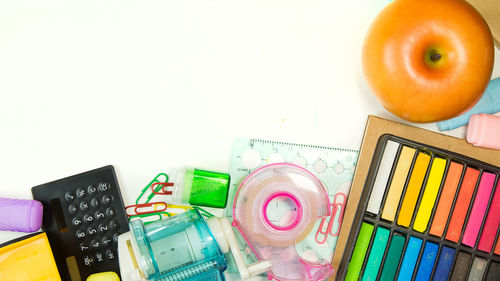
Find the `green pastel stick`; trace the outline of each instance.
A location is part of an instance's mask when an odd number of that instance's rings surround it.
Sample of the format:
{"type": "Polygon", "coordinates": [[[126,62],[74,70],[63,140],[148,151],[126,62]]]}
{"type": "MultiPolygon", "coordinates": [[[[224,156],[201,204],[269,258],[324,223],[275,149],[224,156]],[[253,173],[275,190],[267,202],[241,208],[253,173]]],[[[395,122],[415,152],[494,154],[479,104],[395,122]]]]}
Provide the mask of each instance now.
{"type": "Polygon", "coordinates": [[[385,250],[390,233],[388,229],[382,227],[378,227],[375,236],[374,241],[372,245],[369,257],[363,275],[362,281],[367,281],[376,280],[377,275],[379,271],[381,263],[385,250]]]}
{"type": "Polygon", "coordinates": [[[405,242],[405,237],[400,235],[394,235],[391,241],[385,262],[383,266],[382,272],[381,274],[380,281],[393,281],[395,276],[398,265],[401,257],[405,242]]]}
{"type": "Polygon", "coordinates": [[[367,249],[369,245],[374,227],[373,225],[363,222],[361,227],[351,259],[349,265],[348,270],[345,281],[354,281],[358,280],[365,257],[367,249]]]}

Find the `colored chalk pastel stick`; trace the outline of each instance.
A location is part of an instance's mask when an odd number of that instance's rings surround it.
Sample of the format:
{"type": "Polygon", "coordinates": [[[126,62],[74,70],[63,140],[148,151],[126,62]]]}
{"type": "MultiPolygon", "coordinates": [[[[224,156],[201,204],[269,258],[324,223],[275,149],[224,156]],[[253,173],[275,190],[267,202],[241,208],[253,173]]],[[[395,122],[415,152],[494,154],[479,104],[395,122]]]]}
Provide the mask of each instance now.
{"type": "Polygon", "coordinates": [[[493,187],[495,179],[495,175],[490,173],[484,172],[481,177],[480,183],[478,189],[468,221],[462,240],[462,243],[471,247],[474,247],[488,204],[493,187]]]}
{"type": "Polygon", "coordinates": [[[467,281],[482,281],[486,268],[487,263],[484,259],[477,257],[475,257],[469,274],[467,281]]]}
{"type": "Polygon", "coordinates": [[[448,276],[449,276],[454,259],[455,253],[455,249],[449,247],[443,246],[441,250],[441,251],[436,269],[434,274],[433,281],[444,281],[448,280],[448,276]]]}
{"type": "Polygon", "coordinates": [[[403,198],[403,202],[400,210],[397,222],[400,226],[409,227],[414,211],[424,180],[429,164],[431,159],[429,155],[421,152],[419,152],[415,161],[408,185],[405,194],[403,198]]]}
{"type": "Polygon", "coordinates": [[[420,232],[425,232],[427,228],[428,224],[436,199],[438,193],[440,188],[446,166],[446,160],[441,158],[434,158],[431,169],[418,210],[414,224],[413,228],[420,232]]]}
{"type": "Polygon", "coordinates": [[[466,170],[459,192],[454,208],[452,215],[446,235],[446,239],[457,243],[460,237],[465,219],[470,203],[479,175],[479,171],[475,169],[468,167],[466,170]]]}
{"type": "Polygon", "coordinates": [[[370,252],[370,253],[363,275],[362,281],[367,281],[376,280],[379,270],[381,263],[386,247],[390,232],[388,229],[382,227],[378,227],[375,236],[370,252]]]}
{"type": "Polygon", "coordinates": [[[450,281],[462,281],[466,279],[468,270],[469,270],[471,259],[471,255],[467,253],[463,252],[459,252],[457,256],[453,270],[451,276],[450,281]]]}
{"type": "Polygon", "coordinates": [[[500,263],[495,262],[491,262],[490,266],[489,267],[488,272],[486,276],[486,280],[500,280],[500,263]]]}
{"type": "Polygon", "coordinates": [[[495,241],[496,232],[500,225],[500,180],[499,180],[493,197],[483,229],[480,240],[478,245],[478,249],[485,252],[490,252],[492,248],[495,241]]]}
{"type": "Polygon", "coordinates": [[[405,242],[405,237],[401,235],[394,234],[391,241],[383,267],[381,275],[379,281],[393,281],[394,279],[403,250],[405,242]]]}
{"type": "Polygon", "coordinates": [[[373,225],[363,222],[360,230],[358,236],[348,269],[345,280],[349,281],[353,281],[358,280],[360,273],[371,238],[374,227],[373,225]]]}
{"type": "Polygon", "coordinates": [[[391,183],[389,187],[388,194],[384,206],[381,217],[384,219],[392,222],[394,220],[404,186],[416,151],[415,149],[405,146],[403,146],[402,150],[399,157],[391,183]]]}
{"type": "Polygon", "coordinates": [[[443,234],[450,212],[453,202],[460,180],[463,169],[463,165],[455,162],[451,162],[449,167],[443,188],[440,197],[429,233],[436,236],[441,237],[443,234]]]}
{"type": "Polygon", "coordinates": [[[418,269],[415,281],[428,281],[430,278],[434,265],[437,254],[439,247],[438,245],[432,242],[426,242],[425,245],[424,250],[418,269]]]}
{"type": "Polygon", "coordinates": [[[382,158],[379,165],[375,180],[368,203],[366,211],[376,215],[379,213],[381,204],[389,179],[393,164],[397,154],[399,148],[399,144],[393,141],[388,140],[385,147],[382,158]]]}
{"type": "Polygon", "coordinates": [[[400,281],[409,281],[412,279],[413,273],[415,270],[416,263],[419,255],[422,243],[422,239],[411,236],[408,243],[402,263],[397,280],[400,281]]]}

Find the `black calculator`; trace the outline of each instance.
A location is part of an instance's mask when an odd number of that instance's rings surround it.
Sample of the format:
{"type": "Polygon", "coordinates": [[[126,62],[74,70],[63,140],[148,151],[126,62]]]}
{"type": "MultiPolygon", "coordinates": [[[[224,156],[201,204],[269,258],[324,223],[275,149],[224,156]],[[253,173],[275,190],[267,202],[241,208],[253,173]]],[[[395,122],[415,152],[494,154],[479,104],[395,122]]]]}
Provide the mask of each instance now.
{"type": "Polygon", "coordinates": [[[112,271],[119,274],[119,267],[117,249],[119,235],[128,231],[128,222],[121,194],[113,165],[100,168],[37,186],[32,188],[33,198],[43,203],[43,218],[42,229],[46,232],[62,280],[85,281],[90,274],[107,271],[112,271]]]}

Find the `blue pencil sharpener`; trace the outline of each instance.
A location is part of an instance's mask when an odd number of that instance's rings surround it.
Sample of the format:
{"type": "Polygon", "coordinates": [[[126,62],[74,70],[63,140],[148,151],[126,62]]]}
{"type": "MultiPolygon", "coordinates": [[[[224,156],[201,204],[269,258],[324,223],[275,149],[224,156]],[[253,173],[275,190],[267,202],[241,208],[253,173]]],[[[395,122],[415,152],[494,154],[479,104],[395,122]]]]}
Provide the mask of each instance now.
{"type": "Polygon", "coordinates": [[[197,210],[191,210],[184,213],[146,225],[140,220],[130,222],[130,231],[119,236],[118,249],[121,276],[123,281],[165,281],[198,280],[220,281],[225,280],[223,273],[227,267],[227,261],[224,255],[231,250],[242,279],[268,271],[272,265],[267,261],[260,261],[247,267],[244,263],[231,226],[226,218],[211,218],[205,221],[197,210]]]}

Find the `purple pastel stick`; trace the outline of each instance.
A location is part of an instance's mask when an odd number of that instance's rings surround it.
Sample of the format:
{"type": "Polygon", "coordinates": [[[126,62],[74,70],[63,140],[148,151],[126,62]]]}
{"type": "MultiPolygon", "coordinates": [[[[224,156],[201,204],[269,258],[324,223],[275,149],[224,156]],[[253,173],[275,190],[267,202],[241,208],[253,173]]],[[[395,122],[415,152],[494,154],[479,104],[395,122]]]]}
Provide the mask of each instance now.
{"type": "Polygon", "coordinates": [[[14,199],[4,198],[0,198],[0,230],[8,231],[31,232],[39,230],[42,223],[43,208],[41,203],[35,200],[14,199]]]}

